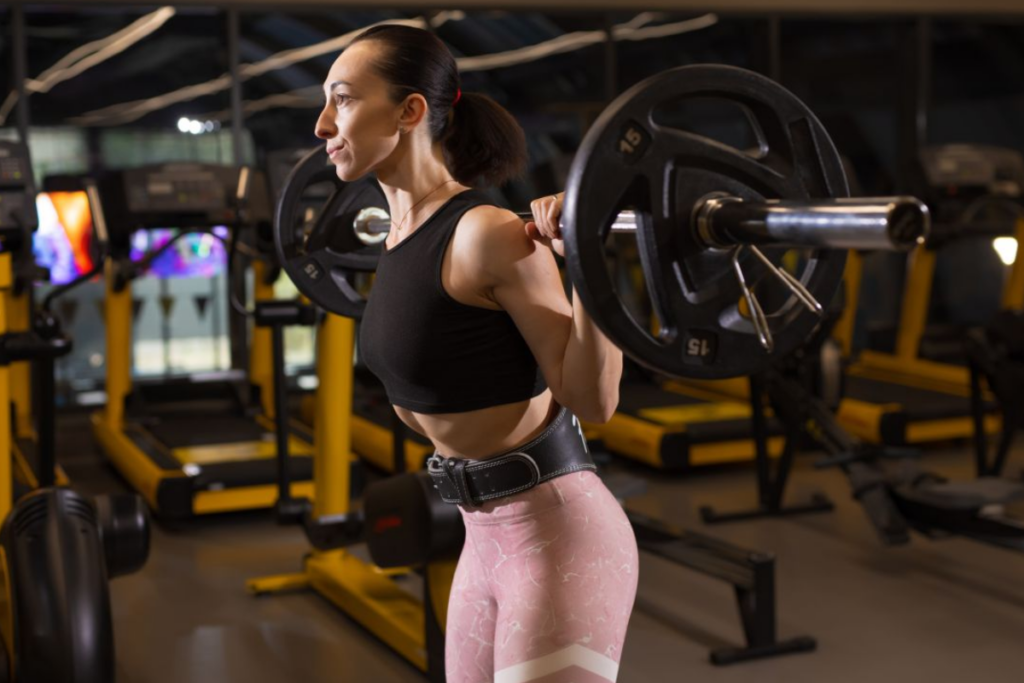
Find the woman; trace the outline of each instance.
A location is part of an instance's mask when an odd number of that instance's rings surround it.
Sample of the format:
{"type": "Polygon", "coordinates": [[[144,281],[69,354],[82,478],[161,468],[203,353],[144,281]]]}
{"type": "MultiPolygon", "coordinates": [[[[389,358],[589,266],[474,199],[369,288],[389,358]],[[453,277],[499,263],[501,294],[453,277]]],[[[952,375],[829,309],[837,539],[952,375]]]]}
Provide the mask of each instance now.
{"type": "Polygon", "coordinates": [[[315,128],[344,182],[375,173],[388,201],[392,221],[360,332],[360,349],[367,366],[380,377],[400,418],[436,446],[429,468],[443,498],[460,505],[468,534],[453,583],[446,626],[446,669],[448,683],[614,681],[636,589],[637,553],[635,538],[622,510],[595,474],[576,418],[605,423],[617,407],[622,355],[598,330],[575,296],[567,300],[552,252],[563,253],[557,221],[562,202],[557,196],[533,202],[535,220],[526,224],[470,187],[481,181],[498,185],[521,172],[525,162],[525,135],[511,115],[488,97],[461,92],[455,60],[436,36],[421,29],[384,25],[364,31],[336,60],[325,82],[326,103],[315,128]]]}

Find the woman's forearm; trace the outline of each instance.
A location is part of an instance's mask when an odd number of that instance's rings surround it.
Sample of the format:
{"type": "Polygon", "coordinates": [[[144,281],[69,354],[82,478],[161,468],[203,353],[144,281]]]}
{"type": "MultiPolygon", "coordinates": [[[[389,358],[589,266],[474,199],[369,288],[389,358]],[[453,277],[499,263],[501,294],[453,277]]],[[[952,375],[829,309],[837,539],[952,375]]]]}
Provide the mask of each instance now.
{"type": "Polygon", "coordinates": [[[622,352],[606,338],[585,310],[574,288],[572,294],[572,324],[562,364],[562,401],[581,419],[592,422],[601,423],[607,422],[614,413],[618,403],[620,382],[622,370],[622,352]]]}

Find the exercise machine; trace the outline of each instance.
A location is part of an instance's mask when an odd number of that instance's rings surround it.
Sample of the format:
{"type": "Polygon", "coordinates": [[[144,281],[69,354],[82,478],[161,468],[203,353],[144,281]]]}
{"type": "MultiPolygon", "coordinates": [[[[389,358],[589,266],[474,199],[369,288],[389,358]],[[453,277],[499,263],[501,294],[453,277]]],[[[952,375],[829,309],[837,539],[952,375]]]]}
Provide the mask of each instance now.
{"type": "MultiPolygon", "coordinates": [[[[113,465],[144,498],[161,520],[178,520],[211,513],[272,507],[276,496],[272,422],[261,413],[261,401],[269,393],[266,387],[255,385],[244,370],[234,370],[197,377],[165,378],[157,382],[133,382],[131,375],[133,309],[131,283],[143,274],[156,257],[172,248],[178,240],[196,230],[215,237],[216,226],[231,227],[228,271],[237,264],[232,257],[244,231],[269,217],[269,208],[260,204],[266,196],[259,176],[248,169],[200,164],[166,164],[110,173],[99,179],[90,197],[94,221],[109,231],[110,245],[106,268],[107,406],[92,417],[94,435],[113,465]],[[135,231],[171,226],[180,228],[176,237],[137,262],[131,260],[131,238],[135,231]]],[[[300,433],[289,433],[295,495],[312,495],[312,448],[300,433]]],[[[253,364],[265,362],[268,350],[265,339],[254,339],[253,364]]],[[[263,271],[258,269],[256,282],[262,282],[263,271]]],[[[232,298],[232,306],[242,306],[232,298]]]]}
{"type": "MultiPolygon", "coordinates": [[[[866,350],[860,354],[857,366],[880,372],[888,372],[900,378],[916,378],[939,388],[947,386],[963,395],[968,383],[961,342],[965,328],[953,326],[928,328],[928,319],[939,252],[971,238],[983,238],[988,242],[994,238],[1020,236],[1022,215],[1021,195],[1024,190],[1024,155],[1016,150],[980,145],[951,144],[924,147],[920,154],[923,191],[934,215],[933,228],[927,241],[913,252],[909,261],[893,353],[866,350]],[[942,337],[952,338],[952,348],[942,342],[942,337]],[[936,356],[954,360],[937,361],[936,356]]],[[[1005,280],[1000,304],[1003,309],[1020,309],[1024,304],[1023,273],[1012,273],[1005,280]]]]}
{"type": "MultiPolygon", "coordinates": [[[[970,401],[970,380],[963,349],[964,327],[950,326],[930,330],[927,325],[939,252],[971,239],[1008,237],[1024,238],[1024,221],[1019,203],[1024,180],[1024,157],[1018,151],[975,145],[943,145],[925,147],[920,154],[923,181],[935,219],[928,241],[916,248],[909,259],[893,352],[864,349],[848,369],[847,398],[839,413],[840,422],[855,435],[879,443],[899,445],[968,437],[975,431],[975,405],[970,401]]],[[[852,348],[853,322],[860,288],[862,263],[855,255],[848,266],[847,281],[850,303],[844,320],[839,324],[837,337],[849,353],[852,348]]],[[[1018,258],[1004,281],[1000,306],[1004,310],[1024,309],[1024,263],[1018,258]]],[[[985,394],[980,405],[986,434],[999,431],[999,420],[991,394],[985,394]]]]}
{"type": "MultiPolygon", "coordinates": [[[[23,144],[0,143],[0,292],[4,300],[0,306],[0,448],[0,566],[0,596],[4,617],[0,622],[0,680],[12,683],[108,683],[114,679],[114,644],[108,580],[141,569],[149,554],[149,527],[144,503],[135,495],[87,498],[56,482],[55,359],[70,352],[71,342],[45,307],[32,313],[28,330],[9,331],[7,313],[17,279],[25,274],[31,263],[31,235],[36,223],[34,186],[27,148],[23,144]],[[22,439],[16,439],[19,426],[12,420],[11,363],[31,362],[32,424],[21,424],[22,439]],[[19,483],[15,470],[25,469],[19,483]],[[30,442],[24,435],[31,431],[35,438],[30,442]],[[29,446],[33,457],[24,457],[29,446]]],[[[31,279],[17,286],[31,287],[31,279]]]]}
{"type": "MultiPolygon", "coordinates": [[[[797,449],[813,443],[825,450],[825,457],[817,463],[817,467],[841,467],[849,480],[853,497],[859,502],[885,545],[903,545],[911,542],[913,530],[931,539],[957,536],[1019,551],[1024,550],[1024,517],[1016,513],[1014,504],[1024,500],[1024,484],[1001,479],[990,472],[973,480],[953,481],[924,469],[914,461],[918,453],[910,449],[864,443],[845,430],[830,407],[808,387],[805,376],[814,369],[826,333],[820,335],[799,354],[776,363],[764,373],[764,392],[778,417],[787,427],[787,448],[797,449]]],[[[785,460],[787,468],[778,480],[783,484],[773,491],[775,501],[782,501],[790,460],[785,460]]]]}
{"type": "Polygon", "coordinates": [[[975,451],[976,473],[978,477],[998,477],[1003,475],[1011,446],[1017,432],[1024,423],[1024,311],[1005,310],[999,313],[989,325],[969,332],[965,341],[970,373],[972,416],[974,424],[973,442],[975,451]],[[994,396],[999,409],[1001,428],[994,449],[989,446],[985,404],[988,391],[994,396]]]}

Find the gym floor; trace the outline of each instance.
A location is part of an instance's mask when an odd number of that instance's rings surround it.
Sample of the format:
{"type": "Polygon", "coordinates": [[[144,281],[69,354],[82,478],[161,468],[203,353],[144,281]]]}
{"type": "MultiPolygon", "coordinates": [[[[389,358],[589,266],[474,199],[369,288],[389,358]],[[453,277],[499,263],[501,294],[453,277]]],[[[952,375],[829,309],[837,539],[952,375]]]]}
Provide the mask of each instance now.
{"type": "MultiPolygon", "coordinates": [[[[696,513],[702,503],[730,510],[753,501],[754,481],[751,467],[726,468],[689,477],[668,476],[638,467],[616,465],[650,481],[646,495],[628,501],[629,507],[672,523],[713,534],[743,546],[776,553],[780,638],[809,634],[818,639],[818,651],[718,668],[708,663],[708,648],[741,642],[740,624],[730,587],[642,553],[639,593],[618,679],[623,683],[737,683],[956,682],[1017,683],[1024,670],[1024,556],[960,539],[931,541],[916,536],[910,547],[893,549],[880,546],[839,471],[814,471],[806,458],[794,472],[790,489],[793,499],[820,489],[838,505],[833,513],[705,527],[696,513]]],[[[119,683],[256,683],[286,681],[316,683],[424,681],[419,673],[313,592],[254,598],[245,592],[247,578],[296,571],[308,547],[299,529],[276,527],[267,514],[243,514],[202,520],[174,530],[155,527],[149,564],[140,572],[112,583],[119,683]]],[[[72,451],[73,445],[91,443],[84,414],[60,417],[59,446],[62,463],[78,487],[90,493],[124,490],[124,486],[92,447],[72,451]]],[[[923,464],[950,477],[971,476],[967,446],[928,452],[923,464]]],[[[1023,462],[1018,448],[1011,472],[1023,462]]]]}

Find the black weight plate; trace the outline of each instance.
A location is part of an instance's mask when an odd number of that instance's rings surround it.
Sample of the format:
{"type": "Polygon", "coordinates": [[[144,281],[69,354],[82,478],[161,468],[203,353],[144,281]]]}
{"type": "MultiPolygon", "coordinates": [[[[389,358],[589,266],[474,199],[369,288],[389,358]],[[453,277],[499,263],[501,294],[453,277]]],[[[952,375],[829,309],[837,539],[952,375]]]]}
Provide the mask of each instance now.
{"type": "MultiPolygon", "coordinates": [[[[710,195],[722,194],[754,201],[765,199],[811,200],[848,196],[847,184],[840,158],[822,125],[803,103],[780,85],[755,73],[729,66],[699,65],[672,69],[641,82],[615,100],[588,131],[571,167],[563,212],[567,271],[588,312],[606,335],[636,361],[652,369],[680,377],[715,379],[750,374],[801,346],[821,319],[789,295],[767,316],[775,347],[771,353],[762,348],[751,321],[740,312],[741,291],[726,251],[704,249],[692,224],[694,208],[710,195]],[[608,227],[620,210],[632,208],[638,213],[637,244],[648,290],[662,329],[656,336],[632,319],[605,264],[608,227]],[[761,149],[756,156],[704,136],[656,123],[653,115],[664,106],[691,100],[724,102],[744,109],[761,149]]],[[[799,280],[826,307],[841,284],[846,251],[807,249],[799,280]]],[[[764,277],[764,268],[748,254],[741,261],[749,285],[764,277]]]]}
{"type": "Polygon", "coordinates": [[[329,163],[325,145],[312,151],[300,160],[288,175],[278,202],[274,224],[274,241],[280,263],[299,291],[311,301],[329,312],[358,319],[365,308],[365,299],[351,282],[356,272],[370,272],[375,271],[381,245],[366,246],[356,237],[352,222],[361,210],[373,207],[387,209],[387,202],[378,184],[368,177],[349,183],[338,180],[334,166],[329,163]],[[303,194],[310,186],[325,182],[333,183],[333,191],[320,209],[311,229],[305,230],[303,194]]]}

